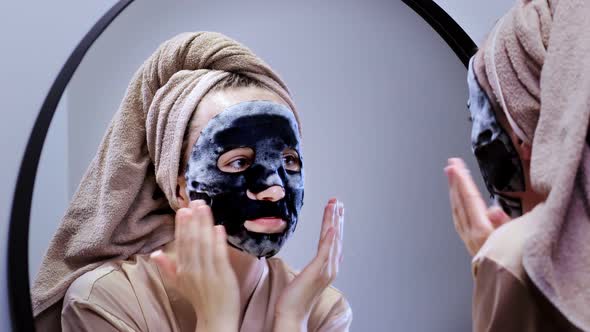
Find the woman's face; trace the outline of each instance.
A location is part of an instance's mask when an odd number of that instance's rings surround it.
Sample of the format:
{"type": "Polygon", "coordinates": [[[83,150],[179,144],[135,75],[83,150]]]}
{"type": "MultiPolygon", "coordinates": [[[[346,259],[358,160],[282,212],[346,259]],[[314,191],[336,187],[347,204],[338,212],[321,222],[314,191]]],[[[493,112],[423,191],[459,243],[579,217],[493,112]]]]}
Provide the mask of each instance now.
{"type": "Polygon", "coordinates": [[[478,162],[487,164],[486,171],[496,170],[495,180],[501,180],[506,188],[511,188],[506,191],[498,190],[498,194],[520,201],[521,212],[526,213],[545,198],[532,190],[530,183],[530,166],[531,150],[530,145],[520,140],[511,127],[506,116],[501,108],[490,100],[477,81],[473,71],[471,62],[468,75],[469,97],[468,107],[471,113],[472,129],[472,145],[488,144],[488,148],[480,150],[484,155],[488,153],[482,151],[491,151],[496,150],[497,152],[487,157],[483,155],[479,156],[476,148],[476,155],[478,162]],[[513,150],[507,154],[498,153],[504,149],[497,149],[496,143],[491,143],[494,139],[498,141],[506,140],[505,148],[513,150]],[[493,164],[498,158],[505,164],[493,164]],[[504,170],[506,174],[499,172],[500,168],[504,170]],[[502,138],[501,130],[506,133],[502,138]],[[512,164],[508,161],[512,159],[512,164]]]}
{"type": "Polygon", "coordinates": [[[526,213],[533,209],[536,205],[545,200],[545,197],[539,194],[532,189],[530,178],[530,171],[531,149],[530,145],[520,140],[511,127],[503,111],[494,109],[497,118],[500,124],[508,134],[522,163],[525,183],[524,191],[516,192],[507,192],[503,194],[509,197],[520,199],[522,203],[523,213],[526,213]]]}
{"type": "Polygon", "coordinates": [[[245,87],[212,91],[207,94],[199,104],[190,126],[184,162],[186,171],[179,177],[177,194],[181,206],[186,207],[191,199],[204,199],[212,208],[216,224],[225,225],[229,243],[258,257],[275,255],[288,236],[294,231],[303,199],[303,180],[302,159],[300,153],[298,125],[292,112],[284,100],[271,91],[257,87],[245,87]]]}

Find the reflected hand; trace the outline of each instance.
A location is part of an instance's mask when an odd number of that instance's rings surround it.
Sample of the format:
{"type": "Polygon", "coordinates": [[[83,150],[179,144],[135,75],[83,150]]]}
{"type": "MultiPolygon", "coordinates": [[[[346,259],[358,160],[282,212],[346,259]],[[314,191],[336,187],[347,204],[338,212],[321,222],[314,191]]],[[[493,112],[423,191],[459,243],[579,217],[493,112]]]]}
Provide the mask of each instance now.
{"type": "Polygon", "coordinates": [[[344,212],[343,204],[332,198],[325,207],[317,253],[314,259],[296,276],[279,297],[275,310],[275,331],[296,331],[305,330],[311,309],[324,289],[330,285],[337,276],[342,256],[342,243],[344,212]]]}
{"type": "Polygon", "coordinates": [[[236,276],[229,262],[225,230],[223,226],[213,226],[213,218],[211,210],[202,200],[191,201],[189,208],[179,209],[176,214],[175,241],[175,258],[160,251],[152,253],[152,257],[166,277],[174,282],[179,290],[193,305],[197,318],[197,331],[237,331],[239,322],[239,291],[236,276]]]}
{"type": "Polygon", "coordinates": [[[455,228],[471,256],[475,255],[483,245],[491,233],[498,227],[511,220],[509,216],[499,206],[493,206],[488,208],[471,176],[464,162],[459,158],[451,158],[448,162],[445,172],[448,178],[450,201],[455,228]]]}

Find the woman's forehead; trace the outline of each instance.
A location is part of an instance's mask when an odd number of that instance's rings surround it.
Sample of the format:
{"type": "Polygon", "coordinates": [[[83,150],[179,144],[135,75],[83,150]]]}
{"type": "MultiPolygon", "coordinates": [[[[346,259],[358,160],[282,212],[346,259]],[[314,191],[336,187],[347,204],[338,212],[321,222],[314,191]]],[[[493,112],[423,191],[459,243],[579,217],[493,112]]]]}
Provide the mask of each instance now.
{"type": "Polygon", "coordinates": [[[239,87],[213,91],[204,96],[204,97],[197,107],[194,119],[195,123],[195,127],[204,128],[210,120],[231,106],[247,101],[264,100],[275,102],[289,107],[287,103],[279,96],[275,93],[267,89],[259,87],[239,87]]]}
{"type": "Polygon", "coordinates": [[[277,94],[270,90],[260,87],[251,86],[253,87],[247,87],[231,88],[220,90],[211,91],[205,95],[198,105],[194,116],[189,127],[191,131],[189,135],[190,143],[187,148],[190,150],[197,140],[201,133],[212,119],[228,108],[237,104],[249,101],[260,100],[264,100],[278,103],[290,108],[287,102],[277,94]]]}

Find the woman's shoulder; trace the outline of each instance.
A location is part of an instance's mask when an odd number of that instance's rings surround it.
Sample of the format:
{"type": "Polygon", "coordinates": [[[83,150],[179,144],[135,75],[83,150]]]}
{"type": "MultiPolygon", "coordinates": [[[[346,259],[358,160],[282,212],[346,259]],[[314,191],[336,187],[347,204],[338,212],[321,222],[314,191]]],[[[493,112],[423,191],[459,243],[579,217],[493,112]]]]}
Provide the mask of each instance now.
{"type": "Polygon", "coordinates": [[[119,297],[134,293],[134,284],[138,282],[137,278],[137,274],[145,274],[142,270],[146,269],[145,259],[140,255],[135,255],[126,260],[112,260],[104,263],[96,268],[85,273],[79,277],[71,284],[66,293],[64,300],[73,299],[89,301],[101,299],[115,294],[119,297]],[[135,271],[131,274],[126,271],[132,266],[135,271]]]}
{"type": "Polygon", "coordinates": [[[69,287],[64,298],[64,302],[71,300],[83,300],[88,301],[105,292],[115,292],[110,285],[128,290],[129,281],[128,281],[121,272],[120,262],[116,261],[111,261],[104,263],[96,268],[85,273],[76,279],[69,287]]]}
{"type": "MultiPolygon", "coordinates": [[[[137,319],[144,316],[138,293],[143,292],[142,296],[148,296],[147,285],[154,283],[147,280],[152,268],[144,255],[135,255],[127,260],[115,260],[106,262],[94,269],[85,273],[76,279],[69,287],[64,297],[62,316],[67,313],[77,316],[89,314],[101,316],[111,322],[115,321],[119,324],[130,326],[135,326],[140,329],[144,319],[137,319]]],[[[79,320],[80,316],[74,319],[79,320]]]]}
{"type": "Polygon", "coordinates": [[[489,262],[499,266],[509,272],[516,278],[524,283],[527,278],[523,263],[523,258],[524,246],[527,239],[532,230],[532,224],[530,219],[521,217],[505,224],[494,231],[486,241],[484,245],[475,256],[472,262],[473,273],[475,277],[478,271],[478,267],[484,262],[489,262]]]}

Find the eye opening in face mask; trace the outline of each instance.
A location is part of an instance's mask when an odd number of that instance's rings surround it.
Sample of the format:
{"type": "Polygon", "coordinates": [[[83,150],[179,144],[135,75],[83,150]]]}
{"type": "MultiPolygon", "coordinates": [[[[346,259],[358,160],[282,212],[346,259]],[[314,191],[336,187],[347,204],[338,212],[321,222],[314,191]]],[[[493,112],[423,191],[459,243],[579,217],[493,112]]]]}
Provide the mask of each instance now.
{"type": "Polygon", "coordinates": [[[219,157],[217,162],[217,166],[222,172],[231,173],[235,173],[242,172],[249,168],[252,164],[255,156],[254,150],[248,147],[241,147],[239,148],[235,148],[225,152],[219,157]]]}
{"type": "Polygon", "coordinates": [[[294,149],[290,148],[286,148],[283,152],[283,162],[287,171],[296,172],[300,172],[301,170],[301,161],[298,154],[294,149]]]}

